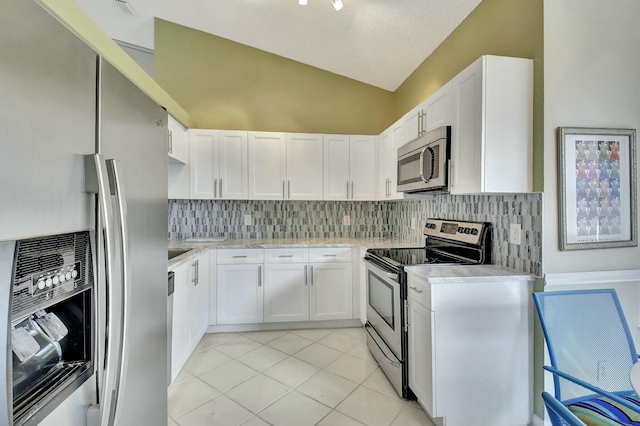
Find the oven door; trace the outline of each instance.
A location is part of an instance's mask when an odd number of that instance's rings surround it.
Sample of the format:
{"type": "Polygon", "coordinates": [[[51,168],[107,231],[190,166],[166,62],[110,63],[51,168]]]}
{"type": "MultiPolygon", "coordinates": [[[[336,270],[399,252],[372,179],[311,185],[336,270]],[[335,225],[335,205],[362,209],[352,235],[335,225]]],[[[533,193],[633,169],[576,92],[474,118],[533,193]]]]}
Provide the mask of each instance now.
{"type": "Polygon", "coordinates": [[[370,262],[366,262],[367,270],[367,320],[373,327],[389,348],[400,360],[404,359],[402,352],[402,333],[404,329],[401,312],[402,307],[400,278],[398,274],[386,271],[375,265],[370,262]]]}

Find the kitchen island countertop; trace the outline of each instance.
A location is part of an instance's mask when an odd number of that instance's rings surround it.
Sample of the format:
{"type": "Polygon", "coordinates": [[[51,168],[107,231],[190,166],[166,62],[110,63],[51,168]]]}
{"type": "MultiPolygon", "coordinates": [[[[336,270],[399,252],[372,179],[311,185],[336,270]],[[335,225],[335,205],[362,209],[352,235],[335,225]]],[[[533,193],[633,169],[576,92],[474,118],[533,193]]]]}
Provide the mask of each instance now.
{"type": "Polygon", "coordinates": [[[529,274],[504,267],[496,265],[453,265],[449,266],[441,265],[414,265],[405,267],[408,276],[415,275],[427,281],[432,284],[480,282],[511,281],[529,281],[535,279],[534,275],[529,274]]]}

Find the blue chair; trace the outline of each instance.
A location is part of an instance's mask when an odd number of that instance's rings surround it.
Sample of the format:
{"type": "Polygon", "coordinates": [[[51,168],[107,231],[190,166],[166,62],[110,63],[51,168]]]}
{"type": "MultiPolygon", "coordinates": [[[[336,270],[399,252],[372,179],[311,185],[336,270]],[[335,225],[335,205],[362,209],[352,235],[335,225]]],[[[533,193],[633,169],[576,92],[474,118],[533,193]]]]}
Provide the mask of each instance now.
{"type": "Polygon", "coordinates": [[[555,396],[543,392],[543,398],[553,426],[612,425],[640,425],[640,400],[632,389],[629,377],[629,371],[638,358],[632,338],[615,290],[605,289],[600,290],[546,292],[534,293],[533,297],[548,349],[551,365],[543,368],[553,374],[555,396]]]}

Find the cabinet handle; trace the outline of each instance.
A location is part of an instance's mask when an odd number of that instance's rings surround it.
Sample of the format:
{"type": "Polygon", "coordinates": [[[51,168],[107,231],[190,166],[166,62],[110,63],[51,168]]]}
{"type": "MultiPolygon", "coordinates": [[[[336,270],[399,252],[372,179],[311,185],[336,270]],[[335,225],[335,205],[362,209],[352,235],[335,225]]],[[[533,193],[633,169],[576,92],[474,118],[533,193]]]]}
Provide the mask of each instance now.
{"type": "Polygon", "coordinates": [[[291,193],[290,188],[291,190],[290,186],[291,188],[290,180],[288,180],[288,185],[287,183],[288,187],[288,194],[287,198],[290,199],[291,199],[291,193]]]}
{"type": "Polygon", "coordinates": [[[354,199],[354,184],[352,180],[351,183],[351,199],[354,199]]]}
{"type": "Polygon", "coordinates": [[[196,259],[192,265],[194,268],[194,279],[193,277],[192,282],[194,285],[198,285],[198,276],[197,278],[198,272],[198,262],[196,259]]]}
{"type": "Polygon", "coordinates": [[[312,287],[314,283],[313,274],[313,265],[310,266],[311,282],[312,287]]]}
{"type": "Polygon", "coordinates": [[[418,137],[421,136],[421,131],[422,127],[421,122],[422,124],[422,111],[419,111],[418,120],[418,137]]]}
{"type": "Polygon", "coordinates": [[[283,180],[282,183],[282,198],[285,199],[285,180],[283,180]]]}
{"type": "Polygon", "coordinates": [[[172,132],[173,131],[169,130],[169,153],[172,154],[172,132]]]}
{"type": "Polygon", "coordinates": [[[453,169],[453,165],[451,159],[449,159],[448,162],[448,173],[449,189],[450,191],[453,189],[454,185],[452,169],[453,169]]]}
{"type": "Polygon", "coordinates": [[[223,182],[222,178],[220,178],[219,183],[219,188],[220,198],[224,197],[223,196],[223,182]]]}
{"type": "Polygon", "coordinates": [[[404,303],[404,307],[405,325],[405,332],[408,332],[409,324],[409,315],[408,302],[405,298],[404,303]]]}
{"type": "Polygon", "coordinates": [[[390,198],[390,185],[391,181],[389,177],[387,180],[387,198],[390,198]]]}
{"type": "Polygon", "coordinates": [[[247,258],[247,256],[245,255],[235,255],[237,256],[232,256],[232,258],[247,258]]]}
{"type": "Polygon", "coordinates": [[[277,257],[282,258],[291,258],[294,256],[292,255],[280,255],[277,257]]]}
{"type": "Polygon", "coordinates": [[[260,287],[262,284],[262,266],[258,266],[258,286],[260,287]]]}
{"type": "Polygon", "coordinates": [[[418,288],[414,286],[410,286],[410,290],[411,289],[420,294],[423,293],[423,290],[419,290],[418,288]]]}
{"type": "Polygon", "coordinates": [[[218,179],[214,179],[214,199],[218,198],[217,191],[217,185],[218,179]]]}
{"type": "Polygon", "coordinates": [[[307,275],[308,266],[306,265],[305,264],[304,269],[305,285],[308,285],[308,273],[307,275]]]}
{"type": "Polygon", "coordinates": [[[346,198],[348,201],[349,197],[349,181],[346,182],[347,194],[346,198]]]}
{"type": "Polygon", "coordinates": [[[335,257],[338,255],[334,254],[327,254],[323,255],[323,257],[335,257]]]}

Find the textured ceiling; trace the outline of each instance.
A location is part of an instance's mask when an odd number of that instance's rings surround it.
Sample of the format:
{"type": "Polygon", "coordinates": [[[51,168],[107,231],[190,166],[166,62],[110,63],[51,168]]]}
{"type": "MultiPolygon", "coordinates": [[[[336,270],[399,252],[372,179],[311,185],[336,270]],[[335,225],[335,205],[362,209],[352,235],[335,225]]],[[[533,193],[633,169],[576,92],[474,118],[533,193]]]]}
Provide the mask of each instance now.
{"type": "Polygon", "coordinates": [[[113,38],[153,49],[153,17],[157,17],[276,54],[388,90],[393,91],[408,77],[469,14],[482,0],[343,0],[344,8],[336,13],[329,0],[308,0],[308,6],[299,6],[296,0],[128,0],[141,16],[137,18],[127,14],[112,0],[76,0],[77,4],[113,38]]]}

